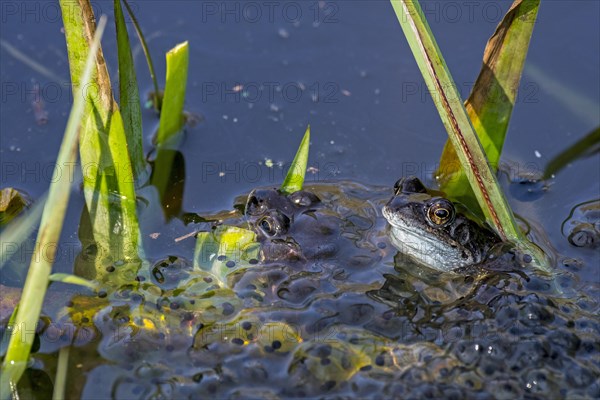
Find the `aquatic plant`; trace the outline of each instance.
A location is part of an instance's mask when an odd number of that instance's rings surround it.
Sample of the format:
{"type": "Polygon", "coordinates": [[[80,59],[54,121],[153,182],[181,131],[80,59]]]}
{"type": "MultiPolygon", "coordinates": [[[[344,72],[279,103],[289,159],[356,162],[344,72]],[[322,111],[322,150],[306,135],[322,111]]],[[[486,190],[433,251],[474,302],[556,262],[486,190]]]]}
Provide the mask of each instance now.
{"type": "Polygon", "coordinates": [[[560,152],[549,161],[543,173],[543,179],[548,179],[575,160],[582,159],[600,153],[600,127],[598,127],[579,140],[560,152]]]}
{"type": "MultiPolygon", "coordinates": [[[[488,47],[497,48],[498,54],[488,49],[487,61],[494,64],[483,68],[470,101],[471,114],[466,109],[418,1],[408,0],[390,0],[424,79],[430,92],[435,93],[434,102],[449,136],[455,156],[448,149],[442,157],[442,171],[447,166],[443,163],[456,165],[453,170],[458,170],[456,163],[451,162],[457,158],[486,220],[502,239],[515,243],[527,251],[545,269],[546,258],[535,245],[528,241],[517,224],[484,150],[483,140],[487,149],[494,158],[499,158],[510,115],[516,94],[516,84],[520,78],[522,68],[507,72],[506,65],[510,63],[510,57],[516,58],[517,65],[522,67],[531,33],[532,25],[518,24],[511,30],[511,22],[518,20],[519,13],[535,18],[538,0],[516,0],[498,29],[501,37],[510,39],[494,41],[488,47]],[[496,97],[491,95],[502,88],[502,84],[511,83],[514,88],[498,106],[496,97]],[[474,124],[470,114],[477,115],[479,120],[474,124]],[[490,93],[489,97],[481,97],[481,93],[490,93]],[[519,51],[520,57],[510,55],[519,51]]],[[[447,180],[446,190],[451,198],[468,195],[464,183],[447,180]]]]}
{"type": "MultiPolygon", "coordinates": [[[[136,196],[129,144],[142,139],[128,138],[134,131],[126,132],[119,106],[114,99],[110,79],[101,48],[92,75],[90,89],[90,101],[86,102],[81,126],[79,151],[83,175],[83,190],[86,202],[86,210],[81,216],[91,228],[91,240],[84,244],[82,251],[94,250],[93,267],[87,270],[86,278],[102,281],[107,280],[106,266],[117,261],[125,263],[120,276],[127,275],[127,271],[134,273],[139,266],[139,227],[136,210],[136,196]]],[[[94,32],[95,20],[91,4],[84,0],[76,2],[62,1],[65,36],[73,89],[76,94],[81,86],[78,78],[83,67],[82,56],[89,49],[91,41],[90,32],[94,32]]]]}
{"type": "Polygon", "coordinates": [[[184,102],[185,98],[189,53],[189,45],[187,41],[177,45],[166,54],[166,80],[164,94],[162,101],[161,115],[159,128],[156,141],[158,145],[163,145],[172,140],[173,136],[180,132],[185,122],[184,115],[184,102]]]}
{"type": "MultiPolygon", "coordinates": [[[[51,184],[47,202],[45,204],[40,227],[37,238],[35,252],[32,257],[27,277],[18,309],[10,326],[20,330],[30,329],[36,325],[40,315],[43,301],[52,267],[54,255],[56,248],[53,244],[58,243],[70,195],[71,177],[67,174],[58,174],[59,178],[51,184]],[[42,256],[40,249],[50,250],[42,256]]],[[[105,17],[100,22],[90,46],[81,74],[78,78],[79,85],[75,93],[73,104],[57,159],[56,168],[76,162],[78,141],[89,93],[85,91],[92,79],[96,56],[100,46],[100,41],[106,22],[105,17]]],[[[34,339],[34,335],[12,334],[10,340],[6,355],[3,362],[0,383],[0,398],[4,399],[9,397],[26,368],[32,344],[34,339]]]]}
{"type": "Polygon", "coordinates": [[[122,10],[120,0],[115,0],[114,5],[117,45],[119,72],[119,90],[120,106],[127,143],[132,169],[134,179],[138,179],[146,167],[143,150],[142,125],[142,120],[140,99],[132,53],[124,16],[122,10]]]}
{"type": "Polygon", "coordinates": [[[307,168],[310,140],[310,126],[308,126],[294,158],[283,182],[279,190],[285,194],[290,194],[300,190],[302,190],[303,185],[307,168]]]}
{"type": "MultiPolygon", "coordinates": [[[[497,171],[512,112],[516,101],[520,81],[539,6],[539,0],[519,0],[514,2],[498,26],[485,47],[482,67],[470,94],[464,104],[493,172],[497,171]]],[[[440,161],[440,168],[437,172],[437,178],[441,188],[454,199],[477,211],[478,207],[464,171],[458,159],[453,144],[448,140],[443,150],[440,161]]]]}
{"type": "MultiPolygon", "coordinates": [[[[80,237],[84,253],[94,248],[92,262],[75,268],[82,276],[66,274],[51,274],[53,255],[33,255],[20,302],[14,313],[10,326],[34,327],[39,317],[48,281],[76,284],[96,289],[99,281],[112,288],[132,279],[143,259],[136,208],[135,181],[143,176],[147,165],[143,155],[140,101],[130,44],[119,0],[114,2],[117,35],[121,107],[116,103],[99,41],[107,18],[102,18],[97,30],[91,4],[86,0],[75,2],[61,1],[71,76],[73,85],[74,101],[56,166],[76,163],[78,147],[83,171],[83,186],[86,203],[82,216],[80,233],[88,231],[88,236],[80,237]],[[120,263],[121,274],[108,277],[107,264],[120,263]],[[83,277],[96,280],[91,282],[83,277]]],[[[42,201],[16,225],[8,226],[5,233],[17,243],[21,243],[39,218],[42,204],[44,209],[35,249],[57,249],[49,244],[58,242],[71,190],[69,175],[57,173],[61,178],[51,184],[47,202],[42,201]]],[[[162,138],[167,139],[182,129],[183,121],[183,106],[187,73],[187,43],[178,46],[167,55],[168,73],[167,86],[169,95],[164,102],[166,110],[161,114],[162,138]]],[[[1,398],[8,398],[26,367],[34,336],[27,335],[27,340],[20,340],[21,335],[12,335],[4,361],[1,398]]],[[[67,353],[61,353],[61,367],[64,362],[67,353]]]]}

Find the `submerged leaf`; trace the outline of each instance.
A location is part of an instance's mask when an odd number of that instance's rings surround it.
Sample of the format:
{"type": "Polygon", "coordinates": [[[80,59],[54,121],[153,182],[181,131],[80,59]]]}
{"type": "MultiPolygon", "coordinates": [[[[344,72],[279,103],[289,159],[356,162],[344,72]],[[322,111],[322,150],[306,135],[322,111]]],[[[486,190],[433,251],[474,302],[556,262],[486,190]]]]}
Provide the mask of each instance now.
{"type": "Polygon", "coordinates": [[[63,273],[53,273],[48,278],[49,280],[55,282],[59,282],[77,285],[89,288],[93,290],[98,289],[98,284],[94,282],[88,280],[75,275],[63,273]]]}
{"type": "Polygon", "coordinates": [[[547,179],[570,163],[579,159],[588,157],[594,154],[600,153],[600,126],[587,135],[561,152],[549,161],[543,175],[543,179],[547,179]]]}
{"type": "Polygon", "coordinates": [[[0,257],[0,271],[4,266],[18,251],[21,251],[23,245],[29,236],[38,225],[42,215],[43,209],[45,205],[47,194],[45,194],[37,199],[33,206],[26,212],[15,219],[2,230],[2,240],[5,245],[2,250],[2,257],[0,257]]]}
{"type": "Polygon", "coordinates": [[[201,232],[197,235],[197,239],[194,257],[194,267],[208,271],[215,275],[220,282],[226,285],[228,276],[232,273],[241,269],[249,267],[251,265],[249,261],[258,259],[260,246],[256,239],[256,234],[248,230],[231,226],[218,226],[211,232],[201,232]]]}
{"type": "Polygon", "coordinates": [[[182,203],[184,196],[185,182],[186,178],[185,159],[182,153],[176,150],[165,148],[160,148],[156,150],[155,159],[150,161],[151,167],[151,173],[150,182],[157,190],[164,215],[167,219],[179,216],[182,210],[182,203]]]}
{"type": "Polygon", "coordinates": [[[524,68],[525,73],[536,85],[542,91],[548,96],[558,103],[565,111],[569,111],[573,116],[577,120],[593,126],[599,123],[600,119],[600,115],[598,111],[600,108],[600,103],[598,99],[592,97],[568,84],[566,79],[561,76],[554,76],[545,70],[552,66],[540,66],[532,62],[527,62],[524,68]]]}
{"type": "Polygon", "coordinates": [[[0,191],[0,226],[5,225],[18,215],[31,204],[31,200],[23,193],[13,188],[5,188],[0,191]]]}
{"type": "Polygon", "coordinates": [[[302,189],[305,177],[307,167],[310,141],[310,124],[306,130],[305,134],[300,144],[294,159],[288,171],[284,181],[280,189],[284,194],[291,194],[302,189]]]}
{"type": "MultiPolygon", "coordinates": [[[[516,100],[521,76],[539,6],[539,0],[516,0],[496,29],[485,48],[482,68],[469,97],[464,104],[467,112],[493,170],[497,170],[512,111],[516,100]]],[[[448,139],[443,151],[437,176],[441,189],[451,198],[459,201],[474,211],[480,211],[476,200],[452,143],[448,139]]]]}

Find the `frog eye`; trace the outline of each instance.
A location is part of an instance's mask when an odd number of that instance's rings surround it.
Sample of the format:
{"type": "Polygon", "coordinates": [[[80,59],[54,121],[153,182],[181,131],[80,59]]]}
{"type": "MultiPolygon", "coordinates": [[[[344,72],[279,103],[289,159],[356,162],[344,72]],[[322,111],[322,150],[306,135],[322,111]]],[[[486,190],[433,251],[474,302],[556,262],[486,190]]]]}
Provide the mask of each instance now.
{"type": "Polygon", "coordinates": [[[258,225],[263,232],[269,236],[273,236],[277,233],[277,229],[274,225],[272,218],[268,217],[263,217],[258,223],[258,225]]]}
{"type": "Polygon", "coordinates": [[[273,236],[281,234],[287,232],[290,225],[290,220],[283,214],[277,211],[272,211],[258,220],[256,225],[265,235],[269,236],[273,236]]]}
{"type": "Polygon", "coordinates": [[[441,198],[437,198],[432,200],[427,209],[427,220],[430,225],[434,227],[444,227],[448,225],[454,221],[455,215],[455,209],[453,204],[449,201],[445,199],[441,198]]]}

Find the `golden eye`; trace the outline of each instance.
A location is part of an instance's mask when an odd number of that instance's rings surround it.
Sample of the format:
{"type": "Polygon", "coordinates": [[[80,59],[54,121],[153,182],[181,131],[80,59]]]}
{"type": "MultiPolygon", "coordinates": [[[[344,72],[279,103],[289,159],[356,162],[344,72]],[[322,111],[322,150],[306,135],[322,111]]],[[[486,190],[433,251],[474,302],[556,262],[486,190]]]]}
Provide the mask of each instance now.
{"type": "Polygon", "coordinates": [[[427,210],[427,219],[430,224],[435,227],[444,227],[448,225],[454,221],[455,214],[455,210],[454,206],[451,202],[443,198],[433,199],[427,210]]]}

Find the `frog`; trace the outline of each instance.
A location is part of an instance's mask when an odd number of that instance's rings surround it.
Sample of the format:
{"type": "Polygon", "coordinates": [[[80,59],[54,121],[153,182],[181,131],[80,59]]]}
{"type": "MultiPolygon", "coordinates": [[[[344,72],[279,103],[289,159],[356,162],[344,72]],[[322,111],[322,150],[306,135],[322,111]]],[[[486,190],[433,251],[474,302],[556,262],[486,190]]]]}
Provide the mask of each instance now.
{"type": "Polygon", "coordinates": [[[248,195],[244,210],[245,216],[250,227],[256,234],[261,246],[260,256],[262,261],[270,262],[285,261],[302,261],[333,257],[337,252],[335,241],[338,235],[339,219],[324,212],[325,208],[323,203],[317,195],[307,190],[300,190],[290,194],[285,193],[275,188],[262,188],[254,190],[248,195]]]}
{"type": "Polygon", "coordinates": [[[499,237],[488,227],[480,223],[459,203],[454,203],[438,192],[430,190],[415,176],[402,177],[394,184],[394,195],[381,210],[390,227],[389,234],[391,243],[402,253],[407,255],[418,264],[443,272],[458,272],[462,269],[482,264],[493,247],[502,243],[499,237]]]}

